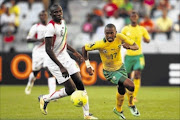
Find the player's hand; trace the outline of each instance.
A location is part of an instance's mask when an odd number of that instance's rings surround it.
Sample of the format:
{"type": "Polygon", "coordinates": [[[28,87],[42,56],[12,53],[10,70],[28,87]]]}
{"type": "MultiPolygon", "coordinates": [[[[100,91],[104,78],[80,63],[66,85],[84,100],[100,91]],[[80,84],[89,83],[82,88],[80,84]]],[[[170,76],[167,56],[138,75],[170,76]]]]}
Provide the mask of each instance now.
{"type": "Polygon", "coordinates": [[[87,71],[91,77],[94,73],[94,69],[92,67],[88,67],[90,68],[87,68],[87,71]]]}
{"type": "Polygon", "coordinates": [[[67,70],[65,69],[67,68],[61,67],[60,69],[62,73],[62,75],[64,78],[69,77],[69,74],[67,70]]]}
{"type": "Polygon", "coordinates": [[[81,54],[80,54],[77,52],[73,53],[73,54],[77,59],[78,61],[82,63],[83,62],[85,61],[81,54]]]}
{"type": "Polygon", "coordinates": [[[123,43],[122,46],[126,49],[130,49],[130,45],[126,43],[123,43]]]}

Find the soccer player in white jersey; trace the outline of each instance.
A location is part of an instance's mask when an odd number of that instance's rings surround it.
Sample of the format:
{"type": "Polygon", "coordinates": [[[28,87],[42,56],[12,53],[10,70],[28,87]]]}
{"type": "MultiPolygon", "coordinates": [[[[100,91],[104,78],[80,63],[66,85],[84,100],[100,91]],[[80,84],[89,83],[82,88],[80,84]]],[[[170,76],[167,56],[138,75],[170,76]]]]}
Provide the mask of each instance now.
{"type": "Polygon", "coordinates": [[[25,92],[27,95],[31,93],[31,90],[34,84],[34,82],[36,79],[36,77],[40,70],[44,67],[48,72],[50,76],[48,79],[48,83],[49,91],[50,94],[54,92],[56,89],[56,81],[54,77],[52,75],[48,70],[45,64],[45,58],[48,57],[48,56],[45,51],[45,42],[44,38],[47,22],[48,16],[47,12],[43,10],[43,11],[40,12],[39,16],[40,22],[36,24],[34,24],[31,28],[27,37],[27,42],[31,42],[35,43],[35,45],[32,52],[32,72],[30,73],[27,85],[25,89],[25,92]]]}
{"type": "MultiPolygon", "coordinates": [[[[66,38],[67,36],[67,28],[64,20],[63,19],[63,11],[60,5],[55,4],[50,7],[50,14],[52,18],[52,20],[48,23],[47,28],[45,35],[45,45],[46,51],[49,56],[49,58],[47,61],[48,68],[50,71],[56,78],[59,84],[63,84],[64,88],[54,92],[53,94],[49,95],[41,95],[38,97],[40,102],[40,108],[43,114],[47,115],[47,106],[50,101],[56,99],[62,98],[70,95],[74,92],[76,88],[79,90],[85,91],[84,86],[81,80],[80,71],[80,70],[76,62],[69,55],[67,51],[67,49],[72,52],[74,56],[82,62],[84,61],[83,57],[75,50],[67,44],[66,38]]],[[[84,119],[98,119],[90,114],[89,111],[89,103],[87,102],[88,103],[83,106],[84,119]]]]}

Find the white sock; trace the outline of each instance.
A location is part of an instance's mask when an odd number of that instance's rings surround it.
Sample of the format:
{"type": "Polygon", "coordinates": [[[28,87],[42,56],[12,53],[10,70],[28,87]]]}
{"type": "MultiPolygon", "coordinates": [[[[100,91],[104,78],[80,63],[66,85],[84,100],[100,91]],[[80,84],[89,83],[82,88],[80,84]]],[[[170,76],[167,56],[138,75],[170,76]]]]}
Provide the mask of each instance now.
{"type": "Polygon", "coordinates": [[[44,95],[43,94],[43,98],[45,102],[49,102],[49,101],[57,99],[62,98],[66,96],[67,96],[67,94],[65,90],[65,88],[63,88],[59,90],[54,92],[55,93],[44,95]]]}
{"type": "Polygon", "coordinates": [[[49,93],[50,94],[54,93],[56,90],[56,79],[54,77],[50,77],[49,79],[48,77],[48,81],[49,93]]]}
{"type": "MultiPolygon", "coordinates": [[[[87,103],[83,106],[83,111],[85,116],[89,115],[89,99],[87,99],[87,103]]],[[[85,90],[84,91],[87,95],[87,91],[85,90]]],[[[88,98],[88,97],[87,96],[87,98],[88,98]]]]}
{"type": "Polygon", "coordinates": [[[36,77],[35,77],[33,72],[31,72],[29,76],[27,86],[33,86],[34,82],[36,79],[36,77]]]}

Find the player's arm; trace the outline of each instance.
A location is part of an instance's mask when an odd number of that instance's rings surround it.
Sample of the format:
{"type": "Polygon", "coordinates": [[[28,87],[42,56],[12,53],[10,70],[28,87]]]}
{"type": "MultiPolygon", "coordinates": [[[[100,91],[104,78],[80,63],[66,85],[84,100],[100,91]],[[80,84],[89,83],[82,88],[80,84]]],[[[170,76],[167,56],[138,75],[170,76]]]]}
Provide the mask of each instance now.
{"type": "Polygon", "coordinates": [[[45,46],[46,52],[49,56],[59,67],[62,73],[63,77],[65,77],[65,78],[69,76],[68,72],[67,71],[60,62],[57,58],[52,49],[51,44],[52,46],[53,37],[46,37],[45,40],[45,46]]]}
{"type": "Polygon", "coordinates": [[[88,71],[89,75],[93,75],[94,71],[93,67],[91,65],[89,60],[89,56],[88,52],[85,48],[85,46],[83,46],[82,49],[82,54],[85,60],[86,68],[87,66],[87,73],[88,71]]]}
{"type": "Polygon", "coordinates": [[[120,33],[116,35],[118,36],[116,37],[119,37],[123,42],[123,44],[122,44],[124,48],[134,50],[138,50],[139,48],[137,44],[132,40],[128,37],[121,33],[120,33]]]}
{"type": "Polygon", "coordinates": [[[67,43],[67,49],[73,53],[73,54],[78,60],[79,61],[82,63],[84,60],[84,59],[80,53],[79,53],[73,48],[69,45],[67,43]]]}
{"type": "Polygon", "coordinates": [[[148,32],[144,27],[143,30],[143,34],[144,40],[143,38],[144,42],[149,43],[150,41],[150,36],[148,32]]]}
{"type": "Polygon", "coordinates": [[[28,40],[26,41],[30,43],[39,42],[43,42],[44,40],[44,38],[40,39],[36,39],[35,36],[35,35],[37,32],[37,25],[36,24],[32,26],[30,30],[26,39],[28,40]]]}
{"type": "Polygon", "coordinates": [[[94,70],[90,63],[89,58],[89,56],[88,51],[97,50],[99,48],[99,44],[98,43],[100,42],[95,42],[97,43],[90,44],[86,44],[86,45],[82,47],[82,54],[85,60],[86,68],[87,66],[87,72],[90,74],[88,75],[93,75],[94,70]]]}

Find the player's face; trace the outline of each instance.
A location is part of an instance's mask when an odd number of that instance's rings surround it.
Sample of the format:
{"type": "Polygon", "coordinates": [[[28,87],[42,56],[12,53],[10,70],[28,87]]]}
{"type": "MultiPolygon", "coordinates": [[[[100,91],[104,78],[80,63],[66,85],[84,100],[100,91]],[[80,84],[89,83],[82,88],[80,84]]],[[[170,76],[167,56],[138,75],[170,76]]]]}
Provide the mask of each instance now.
{"type": "Polygon", "coordinates": [[[61,7],[60,6],[56,7],[51,13],[51,17],[52,15],[53,20],[58,21],[62,20],[63,16],[63,11],[61,7]]]}
{"type": "Polygon", "coordinates": [[[112,42],[113,42],[116,36],[116,29],[114,27],[110,28],[106,27],[105,30],[105,37],[107,41],[112,42]]]}
{"type": "Polygon", "coordinates": [[[47,12],[41,12],[39,16],[41,21],[42,22],[46,22],[48,18],[48,16],[47,12]]]}
{"type": "Polygon", "coordinates": [[[131,12],[130,18],[131,22],[136,23],[137,22],[139,18],[137,13],[133,12],[132,14],[131,12]]]}

